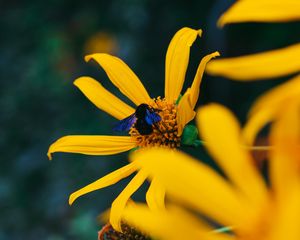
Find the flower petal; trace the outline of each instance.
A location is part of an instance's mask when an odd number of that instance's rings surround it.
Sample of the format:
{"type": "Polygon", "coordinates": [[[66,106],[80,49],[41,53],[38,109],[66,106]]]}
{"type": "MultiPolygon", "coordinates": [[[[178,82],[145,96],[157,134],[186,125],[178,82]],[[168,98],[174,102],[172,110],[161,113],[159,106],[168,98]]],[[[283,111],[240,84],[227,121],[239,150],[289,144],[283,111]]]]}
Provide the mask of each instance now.
{"type": "Polygon", "coordinates": [[[251,116],[250,117],[246,123],[242,131],[243,139],[244,140],[246,144],[250,146],[254,144],[257,135],[262,128],[268,123],[272,121],[274,117],[276,110],[275,106],[274,108],[266,107],[257,112],[251,116]]]}
{"type": "Polygon", "coordinates": [[[153,178],[150,184],[150,186],[146,194],[146,200],[149,208],[154,211],[161,210],[165,209],[165,189],[162,185],[157,178],[153,178]]]}
{"type": "Polygon", "coordinates": [[[75,200],[81,196],[91,192],[94,191],[101,189],[114,184],[127,177],[133,173],[136,169],[136,165],[135,163],[131,163],[115,171],[110,173],[94,182],[86,186],[71,194],[69,198],[69,204],[71,205],[75,200]]]}
{"type": "Polygon", "coordinates": [[[130,155],[130,160],[137,162],[137,166],[142,169],[147,170],[152,178],[157,178],[166,188],[166,192],[172,196],[189,205],[197,210],[206,214],[223,225],[237,225],[242,222],[244,217],[250,217],[250,209],[241,202],[238,193],[220,176],[214,171],[203,163],[199,162],[184,154],[170,149],[156,148],[147,149],[145,148],[135,152],[130,155]]]}
{"type": "Polygon", "coordinates": [[[87,136],[81,135],[71,135],[69,136],[65,136],[59,139],[50,146],[47,154],[50,160],[52,159],[52,153],[58,152],[62,152],[77,153],[89,155],[111,155],[127,151],[135,147],[136,147],[136,143],[131,137],[123,136],[101,136],[85,135],[87,136]]]}
{"type": "Polygon", "coordinates": [[[300,19],[300,2],[297,0],[284,0],[286,1],[278,0],[256,0],[258,1],[250,0],[244,0],[242,1],[238,1],[221,16],[218,22],[219,27],[229,23],[250,22],[284,22],[298,20],[300,19]]]}
{"type": "Polygon", "coordinates": [[[126,96],[134,103],[138,106],[143,103],[149,103],[150,98],[146,90],[143,85],[138,78],[130,68],[120,59],[116,57],[106,54],[94,54],[86,56],[84,60],[88,61],[91,59],[95,60],[104,70],[107,74],[112,83],[126,96]]]}
{"type": "Polygon", "coordinates": [[[211,104],[199,109],[197,116],[197,121],[200,134],[206,143],[205,146],[230,179],[232,181],[254,206],[260,207],[265,201],[267,197],[267,190],[262,178],[254,166],[253,161],[249,153],[245,149],[241,147],[243,144],[241,136],[241,130],[237,120],[229,110],[222,106],[217,104],[211,104]]]}
{"type": "Polygon", "coordinates": [[[177,110],[176,120],[178,128],[178,136],[182,136],[181,135],[186,124],[192,120],[193,120],[196,114],[193,107],[192,106],[190,100],[190,89],[187,89],[187,90],[180,100],[177,110]]]}
{"type": "Polygon", "coordinates": [[[286,100],[293,97],[297,98],[300,94],[300,75],[296,76],[287,82],[276,87],[272,89],[258,98],[251,108],[249,112],[249,119],[246,124],[243,130],[243,135],[245,140],[247,144],[252,145],[258,132],[262,129],[265,125],[273,120],[277,112],[282,110],[283,104],[286,100]]]}
{"type": "Polygon", "coordinates": [[[178,135],[180,136],[182,133],[183,129],[187,123],[194,119],[195,115],[195,113],[194,109],[198,100],[199,95],[200,91],[200,86],[202,78],[206,65],[211,59],[211,58],[221,55],[217,52],[208,55],[204,57],[201,61],[199,65],[193,82],[191,88],[187,89],[180,101],[178,105],[177,115],[178,135]]]}
{"type": "Polygon", "coordinates": [[[151,211],[144,205],[139,204],[135,206],[126,207],[123,213],[123,219],[131,225],[134,226],[144,232],[156,239],[172,240],[193,239],[218,240],[229,240],[234,238],[224,236],[226,234],[212,234],[211,232],[212,228],[205,223],[178,208],[172,207],[168,208],[168,211],[151,211]]]}
{"type": "Polygon", "coordinates": [[[274,146],[273,151],[271,151],[271,159],[270,163],[272,188],[273,187],[276,194],[275,196],[277,201],[275,221],[272,223],[271,240],[288,239],[300,239],[299,219],[300,213],[300,171],[299,167],[300,159],[300,116],[299,112],[300,106],[300,98],[296,99],[288,99],[285,103],[280,115],[272,125],[270,137],[270,141],[274,146]]]}
{"type": "Polygon", "coordinates": [[[127,202],[131,196],[143,183],[146,180],[147,176],[146,172],[144,170],[140,170],[129,183],[120,194],[113,202],[111,208],[110,219],[110,223],[113,227],[116,230],[121,232],[121,224],[120,226],[122,214],[127,202]]]}
{"type": "Polygon", "coordinates": [[[203,74],[205,70],[207,64],[211,59],[215,57],[220,56],[219,52],[215,52],[208,55],[207,55],[203,58],[202,59],[199,65],[194,79],[191,88],[190,97],[191,105],[193,108],[194,109],[198,100],[199,95],[200,91],[200,85],[202,80],[203,74]]]}
{"type": "Polygon", "coordinates": [[[271,161],[270,165],[272,183],[279,198],[287,194],[288,194],[289,188],[294,185],[294,182],[300,182],[300,173],[299,169],[300,157],[300,116],[299,112],[300,104],[300,98],[298,99],[287,99],[284,105],[284,108],[281,109],[281,114],[277,117],[275,122],[272,125],[270,136],[270,142],[274,147],[270,154],[271,161]]]}
{"type": "Polygon", "coordinates": [[[93,103],[100,109],[106,112],[116,118],[120,120],[125,118],[132,114],[135,110],[105,89],[99,82],[92,78],[88,77],[80,77],[74,81],[74,85],[78,87],[89,100],[93,103]]]}
{"type": "MultiPolygon", "coordinates": [[[[300,51],[300,44],[295,44],[290,46],[283,48],[245,56],[223,59],[211,61],[206,68],[207,73],[214,75],[218,75],[230,78],[236,80],[240,80],[245,81],[263,79],[278,77],[296,73],[300,71],[300,63],[299,59],[300,51]]],[[[244,1],[238,1],[243,3],[244,1]]]]}
{"type": "Polygon", "coordinates": [[[196,30],[186,27],[179,30],[174,36],[169,45],[166,56],[165,77],[165,97],[169,102],[174,103],[177,99],[180,94],[185,78],[187,67],[189,62],[190,48],[193,43],[196,39],[197,35],[201,36],[202,30],[196,30]]]}
{"type": "Polygon", "coordinates": [[[292,189],[290,188],[288,192],[284,195],[284,199],[277,204],[276,209],[276,216],[275,220],[271,225],[272,229],[271,230],[271,235],[270,240],[281,240],[283,239],[296,240],[300,239],[299,217],[300,215],[300,181],[298,184],[294,185],[292,189]]]}
{"type": "Polygon", "coordinates": [[[288,81],[276,87],[275,87],[266,93],[265,93],[260,97],[255,102],[251,108],[249,115],[250,114],[251,115],[257,111],[258,111],[264,108],[273,108],[273,107],[277,108],[282,105],[281,104],[282,102],[291,97],[295,97],[297,98],[300,94],[300,74],[299,74],[294,77],[288,81]]]}

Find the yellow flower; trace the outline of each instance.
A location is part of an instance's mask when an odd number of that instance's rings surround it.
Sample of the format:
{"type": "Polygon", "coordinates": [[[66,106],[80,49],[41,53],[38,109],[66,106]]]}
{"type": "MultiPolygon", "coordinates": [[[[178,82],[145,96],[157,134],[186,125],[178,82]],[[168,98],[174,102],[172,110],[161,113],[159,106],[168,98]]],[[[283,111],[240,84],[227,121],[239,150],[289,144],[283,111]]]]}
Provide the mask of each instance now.
{"type": "MultiPolygon", "coordinates": [[[[213,57],[219,56],[219,52],[215,52],[204,57],[199,64],[194,80],[190,88],[189,87],[177,104],[177,101],[181,93],[189,60],[190,47],[198,36],[202,31],[184,27],[178,31],[173,38],[169,45],[166,57],[165,82],[165,97],[151,98],[141,82],[129,67],[120,58],[106,54],[99,53],[86,56],[85,61],[93,59],[103,68],[111,81],[117,88],[137,106],[141,104],[147,104],[158,110],[162,120],[157,123],[151,134],[147,135],[141,135],[133,125],[129,132],[130,136],[66,136],[59,139],[51,145],[48,151],[48,155],[51,160],[51,154],[55,152],[65,152],[78,153],[92,155],[109,155],[127,151],[136,147],[159,146],[163,146],[174,148],[179,146],[182,132],[185,125],[194,118],[195,114],[194,109],[198,99],[200,85],[204,70],[207,63],[213,57]]],[[[97,81],[89,77],[81,77],[73,83],[84,93],[86,97],[100,109],[106,112],[119,120],[123,119],[134,113],[135,109],[125,103],[109,92],[97,81]]],[[[120,216],[122,211],[131,195],[140,187],[147,177],[147,173],[140,169],[128,185],[114,201],[111,208],[110,221],[113,227],[117,230],[121,230],[120,225],[120,216]]],[[[70,196],[69,203],[71,204],[79,197],[87,193],[109,186],[130,175],[137,170],[136,164],[133,162],[105,176],[83,188],[75,192],[70,196]]],[[[156,179],[153,179],[146,196],[147,203],[151,209],[160,208],[164,206],[164,190],[156,179]]]]}
{"type": "MultiPolygon", "coordinates": [[[[287,47],[255,54],[212,61],[207,67],[206,71],[210,74],[223,76],[237,80],[249,80],[264,79],[278,77],[300,72],[300,63],[299,59],[300,49],[300,44],[297,43],[287,47]]],[[[246,22],[282,22],[298,20],[300,19],[300,0],[239,0],[220,17],[219,21],[219,25],[223,26],[224,24],[246,22]]]]}
{"type": "Polygon", "coordinates": [[[141,206],[129,206],[123,213],[124,220],[155,237],[162,239],[175,239],[254,240],[300,240],[300,230],[299,226],[300,214],[300,165],[293,161],[295,155],[290,154],[289,150],[295,150],[295,143],[300,139],[295,137],[295,131],[299,130],[299,111],[295,112],[295,105],[289,105],[285,109],[281,119],[272,126],[271,133],[271,138],[276,147],[271,151],[269,173],[270,181],[268,185],[255,167],[250,153],[241,147],[242,137],[240,126],[232,114],[225,108],[219,105],[212,104],[199,110],[197,117],[198,126],[203,139],[207,142],[207,149],[224,172],[224,177],[208,166],[185,154],[164,149],[144,149],[131,155],[131,160],[144,170],[149,172],[151,177],[157,178],[165,186],[170,201],[174,201],[199,213],[197,217],[177,207],[172,206],[165,211],[152,212],[141,206]],[[229,235],[217,230],[213,231],[212,221],[230,230],[229,235]],[[288,144],[284,141],[289,139],[288,144]]]}

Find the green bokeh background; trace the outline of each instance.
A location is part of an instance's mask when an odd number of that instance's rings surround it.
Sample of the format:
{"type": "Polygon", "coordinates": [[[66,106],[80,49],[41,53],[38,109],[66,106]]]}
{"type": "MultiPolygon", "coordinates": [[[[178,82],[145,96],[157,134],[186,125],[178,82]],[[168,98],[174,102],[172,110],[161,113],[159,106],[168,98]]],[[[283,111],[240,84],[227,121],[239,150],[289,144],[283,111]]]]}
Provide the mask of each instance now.
{"type": "MultiPolygon", "coordinates": [[[[111,127],[116,120],[98,109],[86,99],[72,83],[77,77],[85,75],[92,76],[98,80],[113,93],[125,99],[109,81],[103,70],[93,63],[84,63],[86,41],[99,32],[109,33],[117,42],[118,47],[114,54],[123,59],[141,79],[152,97],[163,95],[164,79],[164,60],[169,41],[177,30],[184,26],[203,29],[203,36],[192,46],[190,63],[185,87],[190,84],[201,57],[216,50],[220,51],[222,57],[237,56],[282,47],[299,41],[300,29],[298,23],[278,24],[249,24],[231,25],[219,30],[216,26],[217,18],[234,2],[228,0],[178,1],[123,0],[103,1],[78,1],[74,0],[22,1],[0,1],[0,26],[1,30],[0,45],[0,148],[1,155],[0,176],[0,239],[23,240],[96,239],[101,225],[95,218],[108,207],[128,181],[127,179],[111,187],[87,195],[77,200],[73,206],[68,205],[68,194],[127,163],[127,153],[113,156],[88,156],[72,154],[55,154],[52,162],[48,161],[46,154],[49,145],[59,137],[71,134],[112,134],[111,127]]],[[[243,123],[248,109],[257,95],[272,87],[287,79],[248,83],[240,83],[217,77],[210,77],[206,75],[203,80],[199,106],[211,102],[219,102],[231,108],[243,123]]],[[[203,151],[196,149],[184,149],[190,153],[212,164],[203,151]]],[[[137,195],[138,200],[143,200],[145,186],[137,195]]]]}

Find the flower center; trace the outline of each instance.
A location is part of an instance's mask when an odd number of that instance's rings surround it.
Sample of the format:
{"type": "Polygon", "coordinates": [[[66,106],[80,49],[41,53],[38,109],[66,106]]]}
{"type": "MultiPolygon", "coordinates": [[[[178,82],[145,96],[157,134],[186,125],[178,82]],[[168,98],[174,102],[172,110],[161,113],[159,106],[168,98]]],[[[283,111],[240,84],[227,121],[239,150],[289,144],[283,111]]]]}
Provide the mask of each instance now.
{"type": "Polygon", "coordinates": [[[142,233],[136,229],[122,222],[121,226],[122,228],[122,233],[115,230],[114,230],[110,224],[106,224],[98,233],[98,240],[144,240],[150,240],[151,238],[142,233]]]}
{"type": "Polygon", "coordinates": [[[161,117],[161,121],[158,122],[152,125],[153,132],[147,135],[141,135],[134,124],[129,133],[133,139],[137,142],[138,146],[142,147],[153,146],[163,146],[173,148],[179,147],[181,138],[177,136],[177,132],[178,128],[176,119],[177,109],[177,105],[169,103],[164,99],[157,97],[147,104],[156,111],[161,117]]]}

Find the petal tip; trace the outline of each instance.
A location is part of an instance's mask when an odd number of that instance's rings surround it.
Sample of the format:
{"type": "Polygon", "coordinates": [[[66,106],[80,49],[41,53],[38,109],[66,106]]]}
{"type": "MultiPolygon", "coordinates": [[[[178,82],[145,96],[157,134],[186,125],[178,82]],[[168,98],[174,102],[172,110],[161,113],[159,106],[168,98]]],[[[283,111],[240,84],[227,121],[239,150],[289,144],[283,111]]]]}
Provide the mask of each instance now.
{"type": "MultiPolygon", "coordinates": [[[[114,56],[106,53],[93,53],[95,54],[90,54],[85,56],[84,59],[87,62],[91,60],[91,59],[98,59],[109,58],[107,57],[111,58],[115,58],[114,56]]],[[[99,60],[95,60],[97,61],[99,60]]]]}
{"type": "Polygon", "coordinates": [[[202,29],[198,29],[197,32],[198,32],[198,36],[201,37],[203,32],[202,29]]]}
{"type": "Polygon", "coordinates": [[[93,57],[94,54],[89,54],[91,55],[86,55],[84,58],[85,62],[89,62],[93,57]]]}
{"type": "Polygon", "coordinates": [[[70,206],[72,205],[77,198],[74,194],[73,192],[69,197],[69,198],[68,202],[70,206]]]}
{"type": "Polygon", "coordinates": [[[81,77],[77,78],[77,79],[73,81],[73,83],[77,88],[79,86],[82,81],[84,81],[84,77],[81,77]]]}
{"type": "Polygon", "coordinates": [[[225,23],[221,21],[218,21],[217,24],[218,29],[219,28],[223,28],[225,25],[225,23]]]}
{"type": "Polygon", "coordinates": [[[224,16],[225,15],[221,16],[217,22],[217,27],[219,28],[223,28],[225,25],[226,24],[228,23],[224,20],[224,16]]]}
{"type": "Polygon", "coordinates": [[[79,88],[83,85],[81,84],[88,83],[95,83],[95,82],[99,84],[100,84],[99,82],[92,78],[87,76],[84,76],[80,77],[73,81],[73,84],[77,87],[79,88]]]}
{"type": "Polygon", "coordinates": [[[48,151],[47,154],[49,162],[50,161],[52,160],[52,152],[48,151]]]}
{"type": "Polygon", "coordinates": [[[215,53],[214,51],[214,57],[217,57],[221,55],[217,50],[215,53]]]}
{"type": "Polygon", "coordinates": [[[51,144],[47,152],[47,156],[49,161],[50,161],[54,158],[52,158],[52,153],[54,152],[53,149],[53,144],[51,144]]]}

